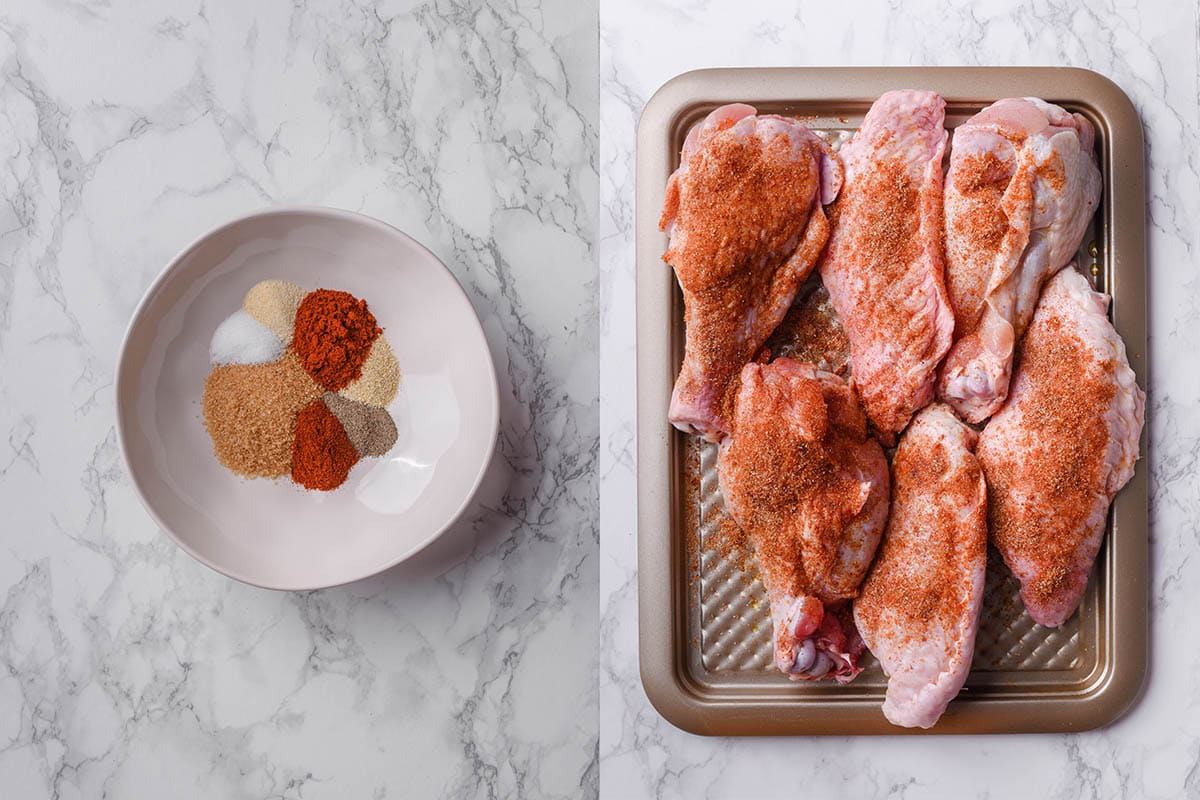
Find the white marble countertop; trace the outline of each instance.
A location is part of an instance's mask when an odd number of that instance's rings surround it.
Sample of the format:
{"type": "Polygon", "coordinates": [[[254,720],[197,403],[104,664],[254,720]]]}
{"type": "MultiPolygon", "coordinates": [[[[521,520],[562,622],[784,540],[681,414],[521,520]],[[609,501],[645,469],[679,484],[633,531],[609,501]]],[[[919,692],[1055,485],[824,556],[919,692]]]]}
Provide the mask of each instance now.
{"type": "Polygon", "coordinates": [[[357,0],[167,0],[163,2],[5,0],[0,10],[0,792],[3,798],[186,798],[579,797],[596,792],[597,381],[594,230],[596,215],[596,40],[594,4],[460,3],[357,0]],[[134,304],[169,257],[205,230],[241,213],[280,203],[322,204],[362,211],[398,226],[425,244],[457,274],[484,323],[500,377],[502,430],[497,463],[479,507],[431,551],[384,576],[338,589],[292,595],[250,588],[201,567],[160,534],[130,487],[115,440],[112,377],[118,347],[134,304]]]}
{"type": "Polygon", "coordinates": [[[601,317],[601,784],[603,797],[816,798],[946,797],[1171,798],[1200,795],[1200,656],[1193,642],[1200,628],[1194,609],[1200,597],[1200,389],[1193,332],[1200,324],[1200,286],[1196,271],[1200,210],[1200,93],[1197,81],[1197,5],[1170,2],[1126,3],[1094,12],[1072,0],[1026,3],[871,2],[855,4],[708,2],[671,3],[607,0],[601,3],[600,225],[601,317]],[[893,65],[1073,65],[1091,68],[1111,77],[1130,95],[1142,116],[1147,140],[1151,360],[1149,424],[1152,493],[1151,658],[1144,696],[1128,715],[1109,728],[1077,735],[767,739],[710,739],[685,734],[665,722],[650,706],[640,685],[637,662],[634,412],[634,261],[633,240],[634,132],[641,109],[654,90],[677,73],[708,66],[893,65]]]}

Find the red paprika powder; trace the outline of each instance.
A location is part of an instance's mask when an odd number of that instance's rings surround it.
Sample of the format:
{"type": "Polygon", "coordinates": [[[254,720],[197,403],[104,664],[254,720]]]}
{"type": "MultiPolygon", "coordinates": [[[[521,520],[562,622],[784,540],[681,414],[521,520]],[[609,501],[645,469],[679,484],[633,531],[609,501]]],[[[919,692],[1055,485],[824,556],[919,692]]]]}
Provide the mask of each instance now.
{"type": "Polygon", "coordinates": [[[296,314],[292,345],[306,370],[319,384],[329,391],[337,391],[347,386],[359,377],[373,342],[383,332],[365,302],[346,292],[326,289],[318,289],[306,295],[301,302],[296,314]]]}
{"type": "Polygon", "coordinates": [[[357,452],[341,423],[321,399],[317,399],[300,411],[297,418],[293,447],[292,480],[306,488],[327,491],[335,489],[345,482],[351,469],[359,459],[357,452]]]}

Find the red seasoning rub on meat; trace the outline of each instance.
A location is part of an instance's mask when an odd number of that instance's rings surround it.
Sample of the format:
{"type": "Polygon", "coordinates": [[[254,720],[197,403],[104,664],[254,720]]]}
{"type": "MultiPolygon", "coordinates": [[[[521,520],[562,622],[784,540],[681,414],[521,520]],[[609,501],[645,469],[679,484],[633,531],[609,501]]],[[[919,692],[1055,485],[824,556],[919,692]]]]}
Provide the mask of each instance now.
{"type": "Polygon", "coordinates": [[[755,109],[744,104],[719,107],[688,135],[683,150],[681,164],[668,183],[661,225],[671,236],[664,258],[675,270],[684,297],[686,340],[684,359],[671,400],[668,418],[680,429],[718,442],[729,430],[729,408],[736,390],[736,376],[784,317],[799,287],[811,270],[827,240],[829,227],[821,205],[832,201],[840,185],[841,168],[828,145],[795,119],[773,116],[755,116],[755,109]]]}
{"type": "Polygon", "coordinates": [[[860,635],[890,677],[883,712],[894,725],[928,728],[937,721],[964,684],[970,669],[985,585],[987,538],[984,476],[973,451],[977,435],[945,405],[935,403],[918,413],[903,435],[892,460],[892,508],[880,552],[854,605],[854,615],[860,635]]]}
{"type": "Polygon", "coordinates": [[[1008,389],[1014,347],[1026,328],[1045,280],[1071,260],[1096,209],[1100,193],[1100,175],[1093,151],[1093,130],[1085,118],[1035,98],[1011,98],[995,102],[955,130],[944,201],[946,232],[946,281],[956,319],[955,342],[940,369],[938,395],[971,423],[983,422],[1002,405],[1008,389]]]}
{"type": "Polygon", "coordinates": [[[752,362],[743,369],[733,419],[733,431],[721,445],[717,470],[728,511],[752,542],[763,583],[770,599],[777,667],[797,681],[829,677],[846,683],[860,671],[857,661],[863,645],[844,612],[846,601],[854,597],[871,561],[887,517],[889,484],[886,460],[878,443],[868,435],[865,417],[847,384],[836,376],[786,358],[763,365],[752,362]]]}
{"type": "Polygon", "coordinates": [[[931,401],[935,369],[950,344],[954,321],[943,284],[941,163],[947,135],[943,127],[945,102],[935,92],[906,90],[886,93],[873,104],[860,129],[839,153],[845,169],[845,183],[832,215],[833,231],[819,270],[849,341],[852,382],[875,429],[890,443],[914,413],[931,401]]]}
{"type": "Polygon", "coordinates": [[[1133,475],[1144,416],[1144,396],[1127,361],[1124,345],[1106,315],[1108,297],[1093,291],[1085,277],[1070,266],[1049,280],[1016,355],[1014,377],[1008,399],[981,434],[978,452],[989,488],[989,529],[998,550],[1022,585],[1021,596],[1031,617],[1040,624],[1057,628],[1077,609],[1102,539],[1110,500],[1133,475]]]}

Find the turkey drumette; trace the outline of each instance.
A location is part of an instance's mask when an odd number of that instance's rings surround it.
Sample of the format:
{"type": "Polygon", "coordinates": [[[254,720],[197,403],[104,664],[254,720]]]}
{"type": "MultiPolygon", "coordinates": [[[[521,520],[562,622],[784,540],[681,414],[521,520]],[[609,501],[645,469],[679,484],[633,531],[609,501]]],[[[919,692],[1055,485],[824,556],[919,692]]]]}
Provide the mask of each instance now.
{"type": "Polygon", "coordinates": [[[664,258],[674,269],[683,292],[686,339],[684,359],[671,400],[668,419],[678,428],[718,442],[729,430],[728,410],[736,390],[736,377],[780,322],[825,245],[830,228],[821,205],[833,201],[841,182],[841,169],[828,144],[795,119],[776,116],[757,116],[754,107],[738,104],[719,107],[690,132],[684,144],[680,166],[668,182],[661,225],[671,236],[664,258]]]}
{"type": "Polygon", "coordinates": [[[861,670],[857,663],[862,647],[845,602],[855,597],[877,547],[888,514],[889,480],[887,464],[880,445],[868,434],[865,416],[849,387],[840,377],[783,357],[766,365],[751,363],[743,369],[733,414],[733,431],[722,443],[718,459],[718,475],[728,511],[752,542],[773,618],[776,666],[795,680],[809,680],[830,677],[846,683],[861,670]]]}

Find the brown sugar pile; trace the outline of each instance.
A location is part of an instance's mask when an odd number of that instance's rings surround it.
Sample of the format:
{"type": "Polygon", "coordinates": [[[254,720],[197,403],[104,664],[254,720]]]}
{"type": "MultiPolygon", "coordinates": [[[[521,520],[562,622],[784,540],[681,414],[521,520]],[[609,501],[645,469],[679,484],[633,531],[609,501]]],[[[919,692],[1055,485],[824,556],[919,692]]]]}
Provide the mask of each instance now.
{"type": "Polygon", "coordinates": [[[250,477],[278,477],[291,472],[292,448],[296,418],[299,411],[322,395],[322,390],[301,366],[295,352],[288,351],[280,360],[266,364],[217,366],[208,376],[203,397],[204,420],[219,462],[236,473],[250,477]]]}

